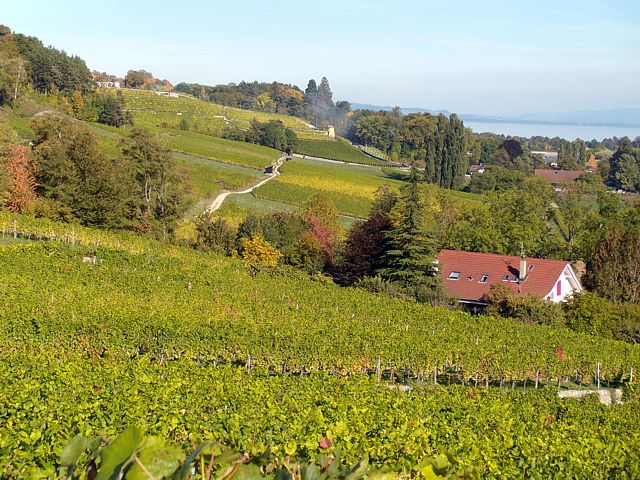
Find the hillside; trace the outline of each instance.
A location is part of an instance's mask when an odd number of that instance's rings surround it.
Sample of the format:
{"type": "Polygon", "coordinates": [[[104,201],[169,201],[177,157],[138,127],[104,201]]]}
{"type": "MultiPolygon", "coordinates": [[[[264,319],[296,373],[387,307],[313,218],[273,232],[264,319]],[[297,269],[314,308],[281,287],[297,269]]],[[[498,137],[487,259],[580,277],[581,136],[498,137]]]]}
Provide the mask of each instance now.
{"type": "Polygon", "coordinates": [[[289,269],[255,272],[239,261],[155,242],[140,237],[110,233],[1,213],[0,230],[10,235],[15,227],[24,237],[72,238],[75,243],[37,242],[0,246],[0,353],[5,396],[0,397],[1,468],[3,475],[24,477],[37,471],[51,471],[64,440],[79,432],[112,436],[134,422],[187,448],[200,440],[214,438],[245,451],[258,454],[270,444],[276,457],[321,453],[317,439],[326,434],[352,463],[368,453],[372,464],[410,473],[423,458],[448,451],[461,461],[455,470],[476,466],[480,476],[545,474],[559,467],[606,477],[622,462],[630,473],[637,464],[639,415],[636,400],[606,409],[592,399],[562,400],[556,397],[557,384],[578,379],[582,385],[593,382],[599,361],[601,381],[615,384],[640,367],[639,347],[578,334],[560,328],[527,326],[516,322],[469,315],[313,281],[289,269]],[[415,387],[411,395],[384,385],[405,382],[415,387]],[[616,450],[615,460],[601,451],[602,441],[616,450]],[[95,264],[82,261],[91,252],[98,256],[95,264]],[[549,388],[532,389],[537,378],[549,388]],[[479,384],[493,388],[464,388],[479,384]]]}

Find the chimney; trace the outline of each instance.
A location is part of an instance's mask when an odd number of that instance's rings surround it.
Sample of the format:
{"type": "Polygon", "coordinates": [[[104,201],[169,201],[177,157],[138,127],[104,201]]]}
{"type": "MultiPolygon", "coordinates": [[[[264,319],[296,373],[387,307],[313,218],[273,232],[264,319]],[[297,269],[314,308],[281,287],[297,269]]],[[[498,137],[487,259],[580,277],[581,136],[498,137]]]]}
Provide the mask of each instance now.
{"type": "Polygon", "coordinates": [[[519,281],[524,281],[527,275],[527,264],[526,257],[525,257],[523,245],[521,244],[520,266],[519,271],[519,281]]]}

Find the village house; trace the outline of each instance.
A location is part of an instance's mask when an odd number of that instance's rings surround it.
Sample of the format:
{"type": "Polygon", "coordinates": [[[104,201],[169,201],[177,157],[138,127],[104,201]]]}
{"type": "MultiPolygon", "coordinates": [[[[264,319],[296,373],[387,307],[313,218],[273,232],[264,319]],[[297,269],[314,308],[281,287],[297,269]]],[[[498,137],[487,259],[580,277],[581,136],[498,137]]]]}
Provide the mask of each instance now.
{"type": "Polygon", "coordinates": [[[561,191],[569,184],[576,181],[578,178],[586,173],[585,171],[577,170],[573,171],[553,169],[535,169],[534,173],[536,177],[543,178],[551,183],[556,191],[561,191]]]}
{"type": "Polygon", "coordinates": [[[468,170],[468,174],[471,175],[476,174],[474,173],[482,174],[485,172],[485,168],[483,164],[481,163],[479,164],[473,164],[469,166],[468,170]]]}
{"type": "Polygon", "coordinates": [[[568,261],[527,258],[523,255],[519,256],[509,256],[444,249],[437,256],[438,271],[441,276],[444,292],[460,302],[474,309],[483,308],[489,304],[487,297],[493,285],[502,285],[517,295],[531,294],[553,302],[564,302],[570,295],[581,292],[583,289],[576,274],[568,261]]]}

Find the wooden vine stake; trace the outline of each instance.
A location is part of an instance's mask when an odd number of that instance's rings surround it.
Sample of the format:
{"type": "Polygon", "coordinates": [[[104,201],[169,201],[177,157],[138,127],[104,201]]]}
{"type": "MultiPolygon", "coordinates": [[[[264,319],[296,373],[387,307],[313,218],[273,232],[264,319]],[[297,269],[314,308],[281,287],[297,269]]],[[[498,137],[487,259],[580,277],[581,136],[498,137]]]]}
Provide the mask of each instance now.
{"type": "Polygon", "coordinates": [[[376,367],[376,378],[379,383],[381,379],[381,360],[379,356],[376,367]]]}
{"type": "Polygon", "coordinates": [[[538,371],[537,369],[536,374],[535,389],[538,389],[539,383],[539,369],[538,371]]]}
{"type": "Polygon", "coordinates": [[[600,362],[597,362],[596,379],[597,384],[597,388],[600,389],[600,362]]]}

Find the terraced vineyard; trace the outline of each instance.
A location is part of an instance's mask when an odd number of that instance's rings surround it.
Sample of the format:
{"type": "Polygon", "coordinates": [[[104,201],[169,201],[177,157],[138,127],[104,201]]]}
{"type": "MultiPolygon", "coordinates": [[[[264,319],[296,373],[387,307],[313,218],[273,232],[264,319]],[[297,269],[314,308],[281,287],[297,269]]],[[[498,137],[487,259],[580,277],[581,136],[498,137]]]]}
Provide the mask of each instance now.
{"type": "Polygon", "coordinates": [[[441,309],[307,280],[303,275],[287,269],[254,273],[238,260],[214,256],[129,235],[110,233],[1,213],[0,230],[10,237],[14,229],[24,236],[74,240],[74,245],[49,241],[0,245],[0,477],[53,476],[62,445],[77,433],[112,437],[134,422],[188,450],[203,440],[221,441],[248,454],[259,454],[270,445],[275,457],[303,457],[342,448],[346,463],[354,463],[367,454],[373,466],[414,475],[423,459],[445,452],[458,459],[451,471],[486,478],[523,477],[546,478],[561,469],[568,476],[596,478],[636,478],[640,461],[640,408],[632,396],[625,404],[605,408],[594,398],[560,400],[556,393],[558,382],[577,381],[584,385],[592,382],[599,362],[602,382],[627,382],[631,368],[640,368],[640,348],[551,327],[538,327],[441,309]],[[386,384],[405,381],[414,387],[410,393],[386,384]],[[536,379],[553,388],[529,389],[536,379]],[[96,254],[96,264],[82,261],[88,253],[96,254]],[[476,383],[496,388],[472,388],[476,383]]]}
{"type": "Polygon", "coordinates": [[[299,138],[297,147],[295,149],[295,153],[303,155],[312,156],[346,162],[355,163],[366,165],[385,166],[392,166],[387,162],[376,159],[366,155],[359,149],[351,145],[347,140],[339,138],[334,140],[326,139],[299,138]]]}
{"type": "MultiPolygon", "coordinates": [[[[89,335],[92,348],[103,349],[111,356],[129,356],[142,351],[156,358],[186,358],[224,362],[247,362],[250,355],[253,365],[294,372],[331,371],[358,373],[379,369],[412,378],[444,369],[461,381],[489,379],[518,380],[580,378],[589,383],[600,361],[602,378],[613,382],[629,376],[630,368],[640,368],[640,349],[634,346],[573,333],[564,329],[528,326],[514,322],[432,308],[361,291],[302,281],[304,275],[291,272],[252,276],[240,262],[170,246],[165,247],[134,237],[97,232],[94,237],[103,244],[124,247],[142,255],[105,250],[99,252],[100,263],[95,267],[81,263],[82,250],[57,244],[30,244],[7,247],[0,253],[3,293],[14,300],[0,305],[2,338],[31,345],[50,345],[62,350],[75,348],[78,339],[89,335]],[[22,305],[33,313],[26,320],[22,305]],[[43,296],[44,290],[58,293],[43,296]]],[[[17,229],[29,233],[29,222],[38,226],[40,222],[16,216],[17,229]]],[[[91,238],[93,230],[75,228],[75,240],[91,238]]],[[[9,234],[15,225],[6,214],[0,227],[9,234]]],[[[40,230],[53,236],[52,222],[40,230]]],[[[69,226],[65,235],[59,229],[56,238],[72,236],[69,226]]]]}
{"type": "MultiPolygon", "coordinates": [[[[361,166],[333,164],[298,158],[294,158],[280,168],[283,174],[275,180],[256,190],[256,196],[260,198],[292,205],[299,205],[315,194],[322,194],[333,200],[340,214],[361,218],[367,218],[376,189],[384,185],[397,190],[403,183],[393,171],[361,166]]],[[[484,201],[482,195],[439,189],[433,186],[435,193],[446,196],[455,204],[472,204],[484,201]]]]}
{"type": "Polygon", "coordinates": [[[368,214],[376,190],[383,185],[388,185],[394,188],[399,188],[401,181],[389,177],[380,169],[347,165],[333,164],[295,158],[286,163],[281,169],[283,174],[275,180],[258,189],[256,195],[263,198],[298,205],[304,202],[313,195],[319,193],[327,196],[335,203],[338,210],[342,214],[365,218],[368,214]]]}
{"type": "Polygon", "coordinates": [[[250,123],[254,118],[262,122],[273,120],[283,121],[286,127],[303,130],[309,130],[307,124],[301,119],[284,115],[227,107],[182,95],[175,97],[161,96],[149,91],[128,89],[121,89],[125,99],[126,105],[133,115],[136,125],[150,127],[166,126],[178,128],[181,120],[185,119],[193,125],[197,123],[202,127],[208,127],[221,132],[225,125],[233,125],[239,128],[248,128],[250,123]]]}

